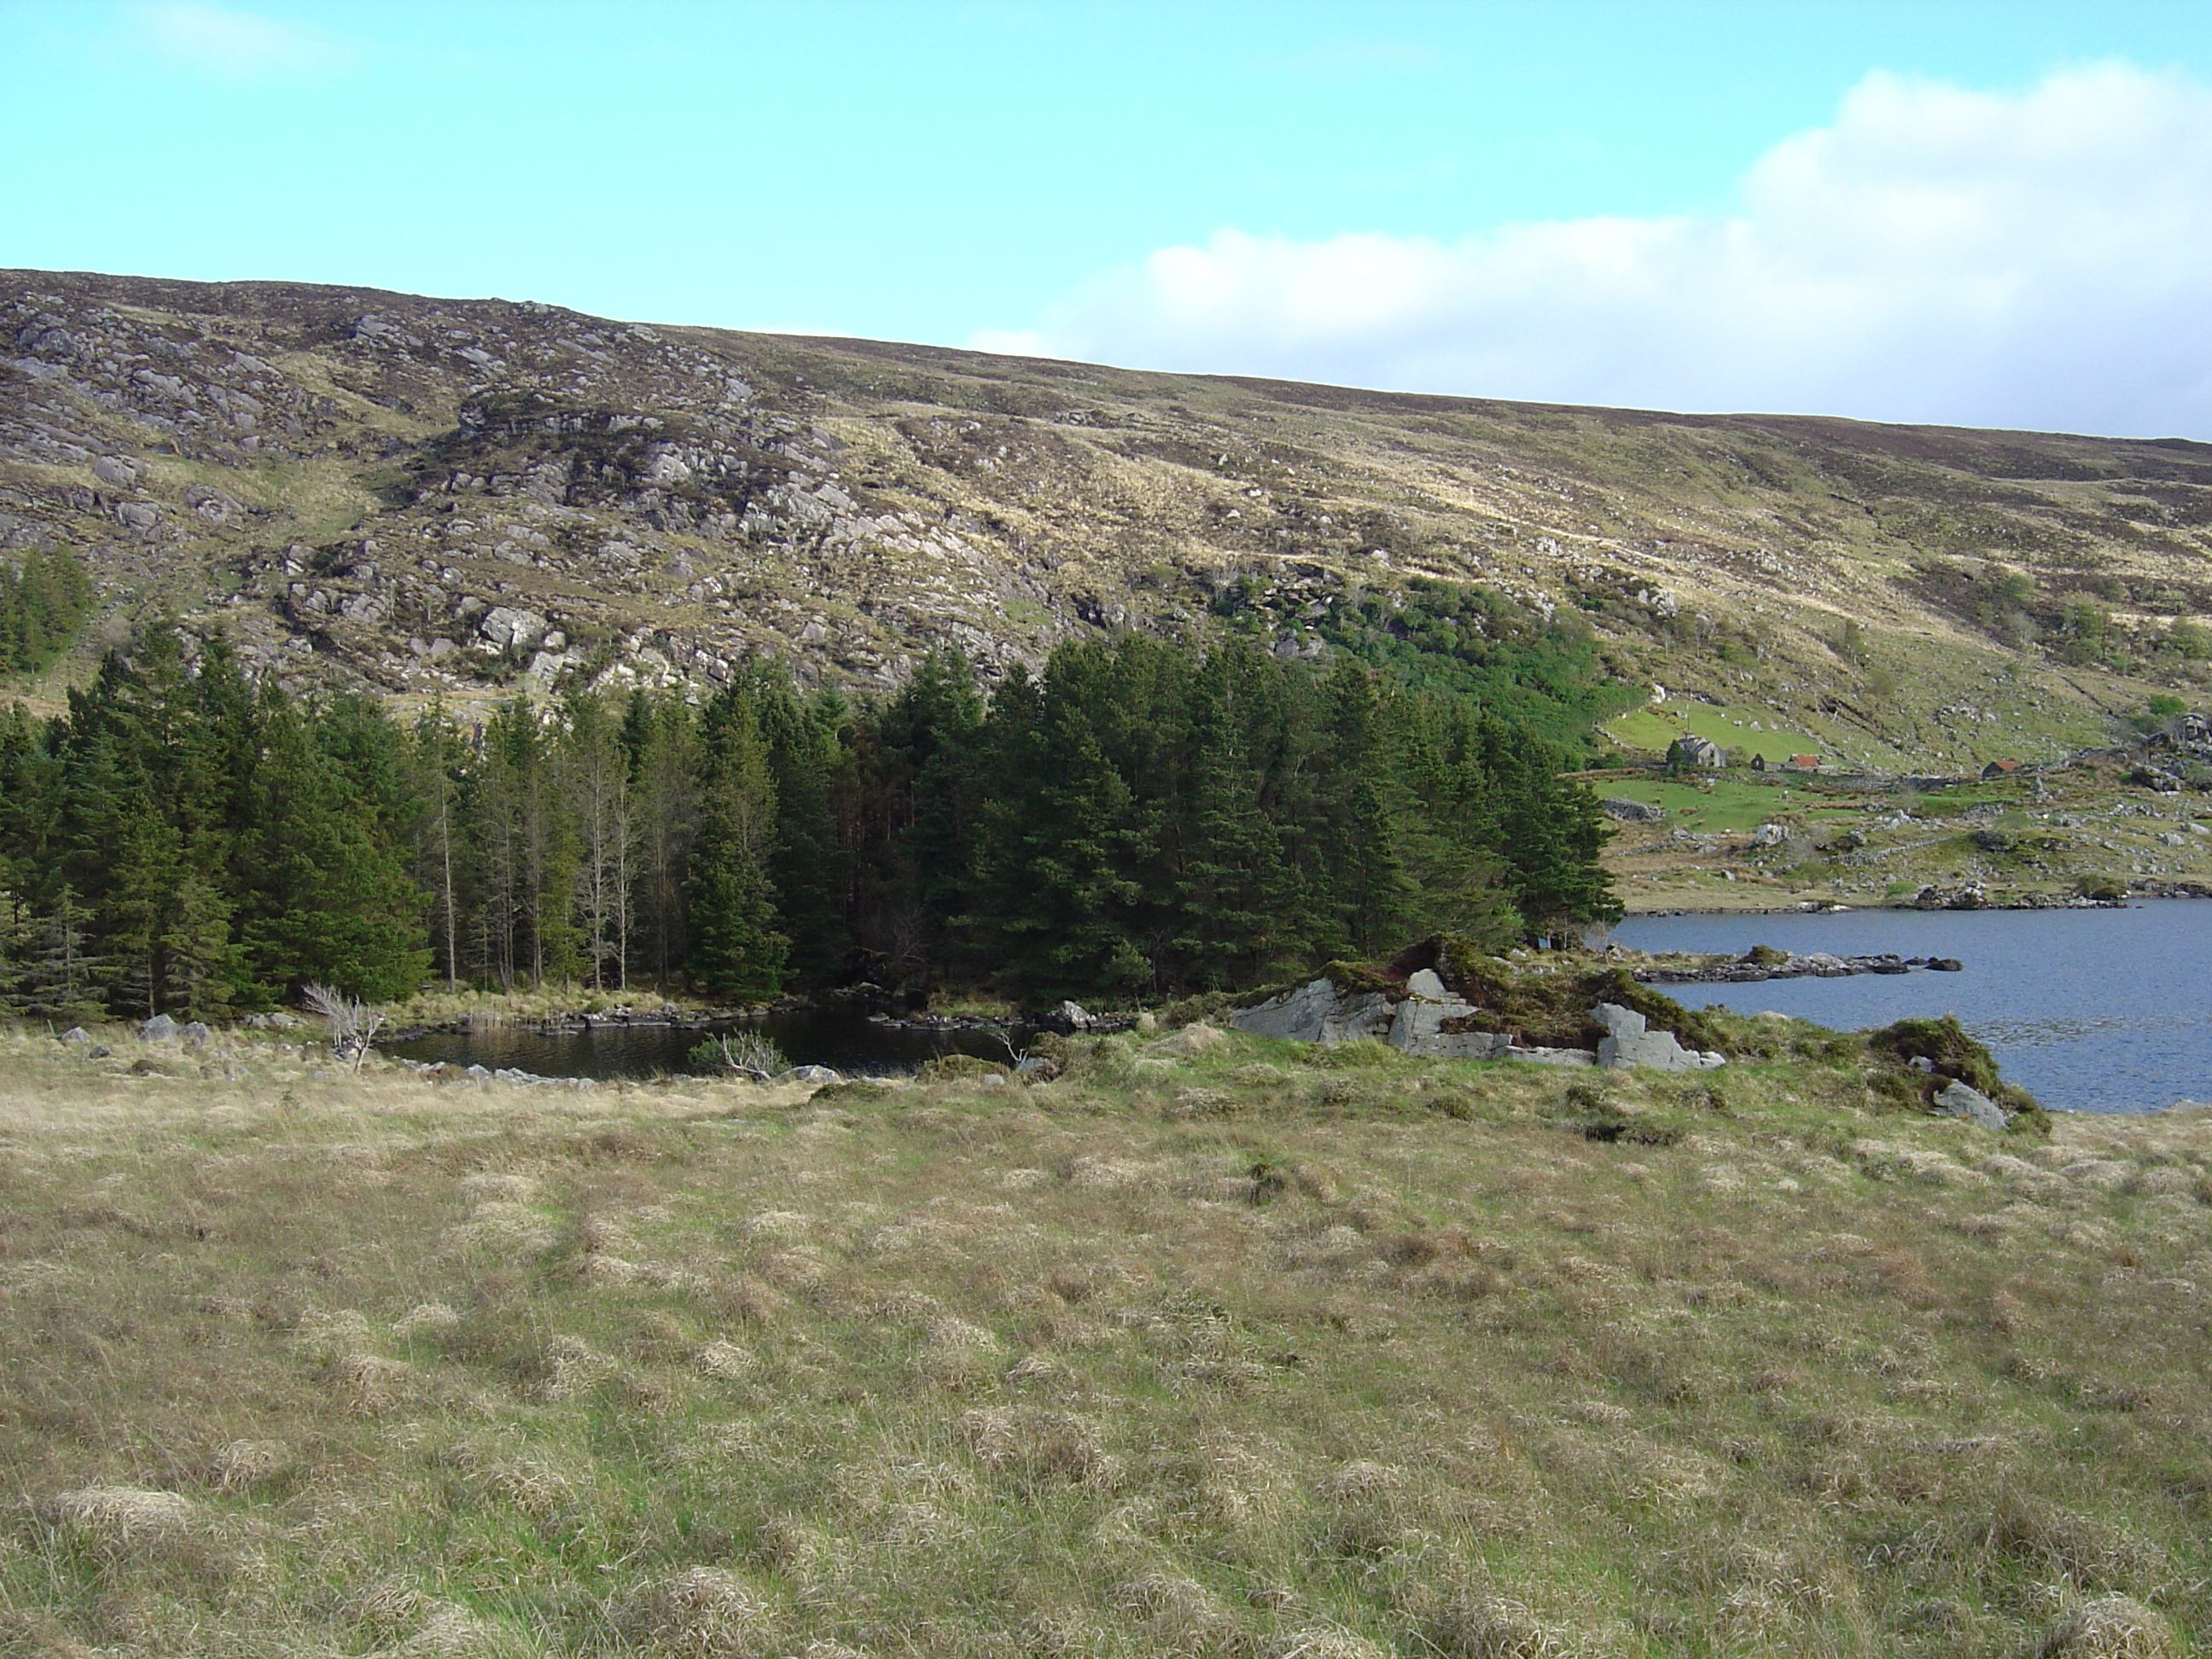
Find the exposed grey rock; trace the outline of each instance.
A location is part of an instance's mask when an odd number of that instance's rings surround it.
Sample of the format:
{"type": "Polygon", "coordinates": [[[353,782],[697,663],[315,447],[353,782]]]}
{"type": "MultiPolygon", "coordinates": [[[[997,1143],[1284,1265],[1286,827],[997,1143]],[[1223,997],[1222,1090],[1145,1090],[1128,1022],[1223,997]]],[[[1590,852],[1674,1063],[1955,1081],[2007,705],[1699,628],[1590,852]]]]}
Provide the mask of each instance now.
{"type": "Polygon", "coordinates": [[[1989,1097],[1961,1081],[1954,1079],[1933,1098],[1932,1109],[1937,1115],[1967,1119],[1981,1128],[2002,1131],[2009,1123],[2009,1115],[1989,1097]]]}
{"type": "Polygon", "coordinates": [[[1267,1036],[1331,1043],[1381,1036],[1390,1027],[1393,1013],[1392,1000],[1378,993],[1343,993],[1326,976],[1232,1015],[1231,1022],[1241,1030],[1267,1036]]]}
{"type": "Polygon", "coordinates": [[[149,1043],[173,1045],[179,1042],[181,1032],[178,1023],[167,1014],[161,1014],[139,1023],[137,1034],[141,1041],[149,1043]]]}
{"type": "Polygon", "coordinates": [[[1665,809],[1626,798],[1608,797],[1601,801],[1601,810],[1609,817],[1621,822],[1656,822],[1666,817],[1665,809]]]}
{"type": "Polygon", "coordinates": [[[1452,995],[1432,969],[1417,970],[1407,981],[1408,997],[1397,1004],[1388,1040],[1392,1046],[1409,1054],[1428,1054],[1441,1052],[1431,1045],[1444,1036],[1440,1029],[1444,1021],[1474,1013],[1474,1007],[1452,995]]]}
{"type": "Polygon", "coordinates": [[[62,1035],[59,1040],[64,1042],[75,1045],[89,1046],[93,1040],[88,1033],[81,1026],[75,1026],[62,1035]]]}
{"type": "Polygon", "coordinates": [[[1095,1017],[1071,1000],[1065,1000],[1055,1012],[1055,1019],[1071,1031],[1088,1031],[1097,1024],[1095,1017]]]}
{"type": "Polygon", "coordinates": [[[242,512],[240,503],[224,490],[210,486],[198,486],[188,491],[187,503],[197,515],[211,524],[226,525],[242,512]]]}
{"type": "Polygon", "coordinates": [[[1607,1030],[1597,1050],[1596,1065],[1607,1069],[1624,1069],[1638,1065],[1673,1072],[1716,1069],[1725,1063],[1723,1055],[1686,1049],[1672,1032],[1649,1030],[1644,1015],[1616,1004],[1601,1003],[1593,1012],[1594,1018],[1607,1030]]]}
{"type": "Polygon", "coordinates": [[[809,1064],[794,1066],[777,1074],[775,1080],[827,1085],[843,1081],[842,1074],[834,1069],[823,1066],[809,1064]]]}
{"type": "Polygon", "coordinates": [[[187,1023],[179,1029],[179,1039],[186,1046],[198,1047],[208,1042],[212,1035],[210,1028],[204,1023],[195,1020],[187,1023]]]}
{"type": "Polygon", "coordinates": [[[1508,1047],[1494,1057],[1520,1062],[1575,1067],[1586,1067],[1598,1065],[1598,1056],[1589,1050],[1577,1048],[1565,1048],[1508,1047]]]}
{"type": "Polygon", "coordinates": [[[1485,1060],[1528,1057],[1532,1051],[1515,1051],[1510,1034],[1504,1032],[1470,1031],[1462,1033],[1440,1033],[1426,1039],[1413,1052],[1422,1057],[1485,1060]]]}
{"type": "Polygon", "coordinates": [[[92,469],[94,477],[103,483],[119,489],[128,488],[135,484],[140,474],[139,467],[122,457],[101,457],[93,461],[92,469]]]}
{"type": "Polygon", "coordinates": [[[498,649],[526,647],[543,636],[549,628],[548,618],[533,611],[504,606],[494,606],[486,612],[477,624],[477,630],[483,639],[498,649]]]}
{"type": "Polygon", "coordinates": [[[1752,846],[1762,848],[1780,846],[1786,838],[1788,832],[1785,826],[1778,823],[1771,822],[1760,824],[1754,832],[1752,840],[1752,846]]]}

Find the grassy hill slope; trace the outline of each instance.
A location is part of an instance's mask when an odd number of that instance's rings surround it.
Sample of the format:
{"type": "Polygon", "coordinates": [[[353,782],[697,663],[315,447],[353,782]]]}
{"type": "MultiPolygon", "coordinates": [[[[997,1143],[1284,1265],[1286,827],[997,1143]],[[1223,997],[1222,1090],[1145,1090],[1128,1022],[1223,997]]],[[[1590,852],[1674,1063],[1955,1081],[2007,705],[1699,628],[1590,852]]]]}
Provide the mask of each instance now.
{"type": "Polygon", "coordinates": [[[1410,1060],[1192,1029],[1077,1043],[1066,1076],[1022,1087],[990,1074],[827,1090],[686,1081],[586,1092],[332,1072],[325,1054],[226,1037],[204,1054],[76,1058],[47,1037],[3,1036],[0,1464],[18,1501],[0,1524],[0,1653],[1219,1656],[1299,1659],[1769,1653],[2171,1658],[2212,1630],[2205,1526],[2212,1488],[2198,1289],[2212,1273],[2212,1144],[2204,1112],[2060,1120],[2049,1143],[1886,1108],[1863,1081],[1864,1045],[1771,1017],[1729,1024],[1753,1056],[1693,1079],[1410,1060]]]}
{"type": "Polygon", "coordinates": [[[1476,621],[1395,617],[1413,583],[1481,584],[1513,611],[1587,640],[1630,702],[1662,685],[1668,701],[1619,728],[1622,743],[1656,743],[1681,711],[1755,745],[1770,732],[1870,767],[1933,769],[2099,742],[2160,686],[2193,695],[2208,674],[2194,621],[2212,613],[2212,447],[2196,444],[1551,407],[1103,368],[903,345],[616,324],[544,306],[274,283],[206,284],[23,270],[0,278],[0,549],[66,544],[90,561],[116,622],[158,610],[229,629],[253,657],[302,682],[331,676],[462,704],[570,680],[712,679],[747,650],[787,654],[809,674],[863,686],[893,682],[921,649],[955,643],[994,669],[1071,635],[1121,626],[1256,629],[1285,652],[1322,653],[1363,604],[1446,650],[1476,621]]]}

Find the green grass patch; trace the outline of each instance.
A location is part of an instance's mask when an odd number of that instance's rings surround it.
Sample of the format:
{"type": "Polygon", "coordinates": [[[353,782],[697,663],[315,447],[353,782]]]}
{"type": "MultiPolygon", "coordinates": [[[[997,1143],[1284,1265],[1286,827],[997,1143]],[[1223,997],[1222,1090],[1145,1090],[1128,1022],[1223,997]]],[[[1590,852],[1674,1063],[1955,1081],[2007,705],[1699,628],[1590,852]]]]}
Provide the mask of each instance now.
{"type": "Polygon", "coordinates": [[[1813,754],[1829,763],[1836,758],[1826,741],[1801,730],[1776,730],[1771,711],[1752,712],[1737,708],[1668,704],[1647,706],[1605,722],[1602,733],[1625,750],[1662,756],[1674,739],[1688,735],[1704,738],[1727,750],[1741,749],[1747,756],[1763,753],[1772,765],[1796,753],[1813,754]],[[1765,729],[1752,730],[1753,720],[1759,720],[1765,729]]]}

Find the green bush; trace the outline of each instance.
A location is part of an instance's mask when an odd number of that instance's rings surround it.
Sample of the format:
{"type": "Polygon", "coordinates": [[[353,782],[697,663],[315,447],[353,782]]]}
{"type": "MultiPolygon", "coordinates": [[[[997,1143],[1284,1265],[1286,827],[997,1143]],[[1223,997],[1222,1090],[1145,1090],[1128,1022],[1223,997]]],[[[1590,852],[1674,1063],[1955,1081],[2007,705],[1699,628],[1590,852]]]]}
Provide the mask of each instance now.
{"type": "Polygon", "coordinates": [[[926,1083],[954,1083],[972,1081],[987,1077],[1008,1078],[1012,1075],[1011,1067],[1003,1063],[963,1053],[952,1053],[938,1056],[924,1063],[920,1068],[919,1076],[926,1083]]]}
{"type": "Polygon", "coordinates": [[[1604,1143],[1626,1142],[1633,1145],[1657,1146],[1673,1146],[1683,1137],[1686,1126],[1676,1115],[1661,1115],[1627,1106],[1608,1096],[1599,1084],[1578,1081],[1569,1086],[1554,1118],[1561,1126],[1589,1140],[1604,1143]]]}
{"type": "MultiPolygon", "coordinates": [[[[1924,1105],[1948,1079],[1961,1081],[2011,1111],[2040,1113],[2039,1104],[2028,1091],[2002,1080],[1995,1060],[1985,1047],[1963,1031],[1955,1016],[1947,1014],[1938,1018],[1905,1018],[1871,1034],[1868,1041],[1872,1053],[1899,1068],[1890,1075],[1905,1077],[1924,1105]],[[1929,1070],[1914,1081],[1914,1060],[1926,1060],[1929,1070]]],[[[1894,1084],[1884,1084],[1884,1092],[1894,1092],[1894,1084]]]]}

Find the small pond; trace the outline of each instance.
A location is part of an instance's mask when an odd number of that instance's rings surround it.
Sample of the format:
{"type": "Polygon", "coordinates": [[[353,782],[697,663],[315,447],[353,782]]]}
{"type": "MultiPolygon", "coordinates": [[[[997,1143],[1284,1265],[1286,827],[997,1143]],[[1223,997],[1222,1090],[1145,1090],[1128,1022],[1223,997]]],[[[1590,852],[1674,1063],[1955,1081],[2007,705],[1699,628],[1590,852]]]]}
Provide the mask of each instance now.
{"type": "MultiPolygon", "coordinates": [[[[438,1033],[380,1045],[380,1051],[397,1058],[518,1069],[544,1076],[576,1076],[610,1079],[686,1073],[690,1052],[710,1035],[693,1027],[602,1026],[547,1035],[531,1026],[501,1026],[460,1033],[438,1033]]],[[[848,1074],[871,1075],[911,1073],[929,1059],[957,1051],[1001,1060],[1008,1059],[1008,1048],[995,1030],[921,1030],[879,1024],[848,1007],[781,1012],[721,1029],[756,1030],[773,1040],[793,1064],[822,1064],[848,1074]]],[[[1017,1048],[1028,1040],[1025,1030],[1010,1032],[1017,1048]]]]}

